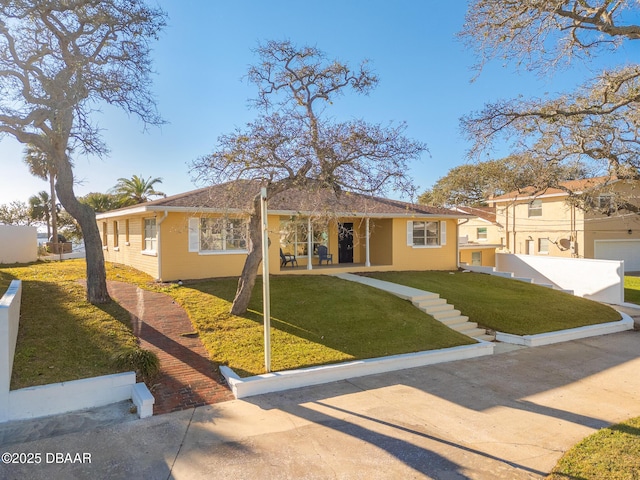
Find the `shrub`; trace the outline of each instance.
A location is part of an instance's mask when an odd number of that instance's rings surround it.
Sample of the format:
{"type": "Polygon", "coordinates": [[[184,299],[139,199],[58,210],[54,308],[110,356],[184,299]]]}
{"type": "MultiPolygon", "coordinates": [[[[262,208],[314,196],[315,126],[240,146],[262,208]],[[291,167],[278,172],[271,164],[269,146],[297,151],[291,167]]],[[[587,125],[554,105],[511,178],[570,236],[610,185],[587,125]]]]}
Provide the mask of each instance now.
{"type": "Polygon", "coordinates": [[[130,348],[117,352],[114,356],[114,362],[117,368],[133,370],[149,387],[153,381],[158,375],[160,371],[160,361],[157,355],[152,351],[140,348],[130,348]]]}

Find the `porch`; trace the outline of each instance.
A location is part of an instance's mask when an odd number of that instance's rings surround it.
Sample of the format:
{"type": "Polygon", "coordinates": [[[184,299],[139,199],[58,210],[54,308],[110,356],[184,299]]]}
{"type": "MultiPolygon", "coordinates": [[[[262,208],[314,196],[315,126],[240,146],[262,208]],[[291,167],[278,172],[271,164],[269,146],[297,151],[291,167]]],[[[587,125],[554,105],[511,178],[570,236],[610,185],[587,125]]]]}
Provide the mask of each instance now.
{"type": "Polygon", "coordinates": [[[291,266],[284,266],[272,267],[269,272],[273,275],[282,275],[286,274],[303,275],[331,275],[343,273],[352,273],[380,271],[390,271],[394,270],[393,265],[389,264],[372,264],[368,267],[363,263],[338,263],[334,264],[312,265],[312,268],[308,268],[307,265],[291,266]]]}

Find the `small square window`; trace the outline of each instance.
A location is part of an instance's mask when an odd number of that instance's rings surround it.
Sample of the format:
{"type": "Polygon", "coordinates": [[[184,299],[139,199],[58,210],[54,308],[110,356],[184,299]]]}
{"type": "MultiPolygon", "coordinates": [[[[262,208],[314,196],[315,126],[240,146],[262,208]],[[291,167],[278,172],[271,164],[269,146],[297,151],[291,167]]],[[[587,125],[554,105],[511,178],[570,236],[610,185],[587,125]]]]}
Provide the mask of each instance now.
{"type": "Polygon", "coordinates": [[[542,200],[537,199],[530,202],[528,208],[528,215],[529,217],[533,217],[542,216],[542,200]]]}
{"type": "Polygon", "coordinates": [[[480,240],[486,240],[487,238],[487,228],[485,227],[481,227],[477,228],[477,239],[480,240]]]}
{"type": "Polygon", "coordinates": [[[538,241],[538,253],[545,254],[549,252],[549,246],[550,242],[548,238],[540,238],[538,241]]]}

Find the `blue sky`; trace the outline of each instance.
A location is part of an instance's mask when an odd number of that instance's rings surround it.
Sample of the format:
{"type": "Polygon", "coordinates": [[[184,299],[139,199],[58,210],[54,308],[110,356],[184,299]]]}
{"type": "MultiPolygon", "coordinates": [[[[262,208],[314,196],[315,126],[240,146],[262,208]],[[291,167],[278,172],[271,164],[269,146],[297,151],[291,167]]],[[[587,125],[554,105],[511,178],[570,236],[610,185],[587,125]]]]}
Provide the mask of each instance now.
{"type": "MultiPolygon", "coordinates": [[[[255,118],[259,112],[248,108],[247,100],[255,96],[256,90],[243,79],[248,67],[256,58],[252,51],[261,41],[288,39],[298,45],[314,44],[331,56],[356,65],[363,59],[369,59],[380,80],[379,87],[366,97],[344,96],[325,113],[336,118],[361,118],[374,123],[408,122],[407,135],[427,144],[430,152],[412,166],[410,173],[422,192],[451,168],[466,162],[465,153],[469,146],[459,131],[459,118],[499,98],[553,94],[574,86],[584,75],[572,70],[546,78],[539,78],[496,63],[489,65],[475,82],[471,83],[475,59],[454,36],[463,26],[466,2],[458,0],[447,2],[399,0],[393,2],[374,0],[327,0],[320,2],[237,0],[229,2],[206,0],[158,0],[158,4],[169,14],[168,26],[154,48],[154,91],[160,113],[168,123],[145,131],[140,121],[106,105],[95,119],[104,131],[104,138],[112,151],[103,158],[75,157],[76,195],[109,190],[120,177],[130,177],[134,174],[164,178],[160,189],[170,195],[197,188],[189,174],[189,162],[212,151],[219,135],[230,132],[255,118]]],[[[23,147],[5,136],[0,142],[0,156],[5,173],[0,176],[0,205],[15,200],[26,201],[29,196],[49,187],[47,183],[31,176],[22,161],[23,147]]]]}

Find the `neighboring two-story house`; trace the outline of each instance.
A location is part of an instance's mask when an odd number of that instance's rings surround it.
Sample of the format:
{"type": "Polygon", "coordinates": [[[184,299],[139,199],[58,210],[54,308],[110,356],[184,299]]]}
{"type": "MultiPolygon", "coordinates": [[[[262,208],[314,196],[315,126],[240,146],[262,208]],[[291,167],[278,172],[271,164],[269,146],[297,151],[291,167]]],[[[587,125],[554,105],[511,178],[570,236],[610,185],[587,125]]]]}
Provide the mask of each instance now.
{"type": "MultiPolygon", "coordinates": [[[[488,200],[489,205],[496,208],[496,222],[501,228],[499,232],[504,244],[504,249],[510,253],[596,259],[625,260],[625,271],[640,271],[640,215],[626,210],[611,211],[608,215],[585,210],[568,202],[569,193],[562,189],[550,188],[542,192],[527,191],[511,192],[488,200]]],[[[623,193],[632,204],[636,198],[640,201],[640,182],[611,180],[608,176],[590,179],[569,181],[560,185],[577,194],[590,192],[590,197],[596,206],[603,207],[611,201],[612,195],[623,193]]]]}
{"type": "Polygon", "coordinates": [[[459,234],[459,261],[461,265],[465,264],[479,266],[495,266],[495,254],[497,249],[501,249],[503,245],[503,226],[496,221],[496,207],[476,207],[460,206],[455,208],[456,211],[470,216],[470,218],[461,219],[458,226],[459,234]]]}

